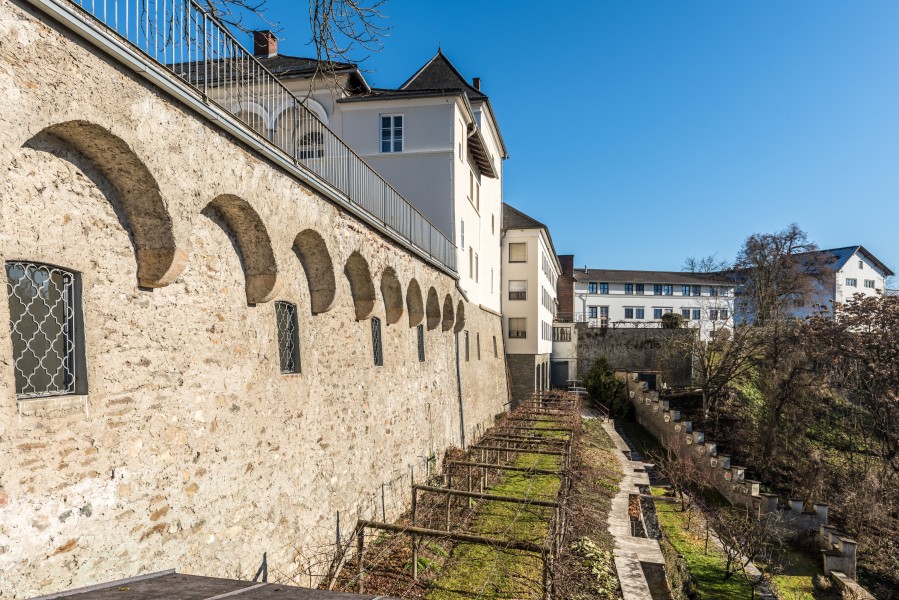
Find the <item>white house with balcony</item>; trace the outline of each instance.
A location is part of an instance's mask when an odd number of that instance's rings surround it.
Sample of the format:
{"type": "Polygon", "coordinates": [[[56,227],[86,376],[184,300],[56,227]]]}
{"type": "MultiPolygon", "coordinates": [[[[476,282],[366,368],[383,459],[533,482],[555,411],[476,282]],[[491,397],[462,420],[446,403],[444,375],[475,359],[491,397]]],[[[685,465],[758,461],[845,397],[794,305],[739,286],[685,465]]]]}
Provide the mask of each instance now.
{"type": "Polygon", "coordinates": [[[707,339],[715,330],[733,327],[734,296],[735,286],[732,280],[720,274],[678,272],[594,269],[574,269],[573,317],[575,322],[587,322],[590,327],[661,327],[666,314],[673,313],[681,316],[687,326],[699,328],[702,338],[707,339]]]}
{"type": "Polygon", "coordinates": [[[502,306],[506,355],[510,372],[513,401],[520,401],[536,390],[550,389],[551,357],[553,347],[553,324],[557,311],[556,283],[561,273],[561,267],[547,226],[507,204],[503,204],[502,246],[503,252],[502,285],[502,306]]]}
{"type": "MultiPolygon", "coordinates": [[[[498,315],[500,310],[500,236],[502,213],[502,163],[508,156],[490,100],[481,90],[479,77],[468,82],[440,50],[397,89],[371,88],[356,65],[347,63],[324,64],[314,59],[281,55],[272,32],[255,32],[254,57],[279,78],[282,84],[383,177],[455,246],[459,285],[468,300],[498,315]]],[[[253,120],[261,134],[297,148],[299,157],[329,156],[314,119],[296,116],[275,100],[243,107],[244,117],[253,120]]]]}

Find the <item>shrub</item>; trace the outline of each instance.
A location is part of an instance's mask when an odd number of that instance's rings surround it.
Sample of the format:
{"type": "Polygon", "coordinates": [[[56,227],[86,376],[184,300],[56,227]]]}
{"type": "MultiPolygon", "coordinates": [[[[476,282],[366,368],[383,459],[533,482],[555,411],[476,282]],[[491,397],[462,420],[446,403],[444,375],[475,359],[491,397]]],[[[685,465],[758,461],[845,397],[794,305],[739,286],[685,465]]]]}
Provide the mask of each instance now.
{"type": "Polygon", "coordinates": [[[628,411],[630,404],[627,397],[625,382],[615,377],[614,373],[605,357],[600,357],[586,374],[583,381],[584,385],[592,400],[606,406],[614,417],[624,416],[628,411]]]}

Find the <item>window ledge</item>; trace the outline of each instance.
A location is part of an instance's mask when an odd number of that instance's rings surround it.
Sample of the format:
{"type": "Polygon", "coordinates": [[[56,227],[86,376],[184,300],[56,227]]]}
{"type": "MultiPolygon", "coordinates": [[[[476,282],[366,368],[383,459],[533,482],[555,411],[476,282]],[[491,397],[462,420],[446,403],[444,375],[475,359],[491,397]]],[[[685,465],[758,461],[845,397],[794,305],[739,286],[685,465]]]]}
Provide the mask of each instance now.
{"type": "Polygon", "coordinates": [[[57,412],[72,412],[78,410],[82,410],[88,415],[89,395],[65,395],[60,396],[42,397],[22,399],[17,399],[18,412],[20,416],[49,416],[57,412]]]}

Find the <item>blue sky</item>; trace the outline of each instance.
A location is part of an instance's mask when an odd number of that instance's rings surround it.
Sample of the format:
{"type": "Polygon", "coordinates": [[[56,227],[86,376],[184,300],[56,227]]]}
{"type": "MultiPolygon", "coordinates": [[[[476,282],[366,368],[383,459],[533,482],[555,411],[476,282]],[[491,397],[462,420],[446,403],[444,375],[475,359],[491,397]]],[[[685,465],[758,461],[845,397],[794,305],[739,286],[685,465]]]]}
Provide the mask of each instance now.
{"type": "MultiPolygon", "coordinates": [[[[518,2],[391,0],[383,7],[391,30],[382,50],[362,63],[373,86],[397,86],[436,52],[438,44],[464,75],[482,77],[482,90],[490,96],[511,156],[505,164],[505,200],[550,226],[558,253],[575,253],[577,264],[592,267],[679,270],[686,256],[715,254],[730,260],[750,233],[776,231],[795,221],[823,248],[861,244],[899,272],[899,246],[894,242],[899,218],[899,1],[670,1],[518,2]]],[[[268,15],[280,23],[281,53],[310,56],[307,4],[293,0],[270,0],[268,15]]]]}

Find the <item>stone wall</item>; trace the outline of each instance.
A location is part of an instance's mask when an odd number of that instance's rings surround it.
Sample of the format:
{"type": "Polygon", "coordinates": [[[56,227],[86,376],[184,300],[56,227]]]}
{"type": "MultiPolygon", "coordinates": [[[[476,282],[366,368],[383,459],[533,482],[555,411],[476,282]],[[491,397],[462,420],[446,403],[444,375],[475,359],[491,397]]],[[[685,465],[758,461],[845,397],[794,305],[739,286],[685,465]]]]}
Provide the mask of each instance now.
{"type": "Polygon", "coordinates": [[[546,380],[551,366],[550,355],[546,354],[539,355],[527,354],[509,354],[505,357],[508,363],[510,384],[510,399],[514,406],[531,396],[534,392],[540,389],[549,389],[549,385],[546,380]]]}
{"type": "Polygon", "coordinates": [[[624,371],[658,371],[663,372],[668,383],[675,386],[690,385],[692,374],[689,352],[671,352],[672,340],[679,338],[687,338],[687,346],[691,337],[695,335],[693,331],[684,329],[673,330],[656,328],[606,328],[588,327],[586,323],[577,323],[575,329],[577,337],[578,369],[578,377],[582,378],[590,369],[598,358],[605,356],[613,369],[624,371]]]}
{"type": "MultiPolygon", "coordinates": [[[[0,330],[0,598],[22,598],[173,567],[185,573],[250,578],[267,552],[271,579],[307,584],[333,551],[337,510],[347,532],[357,516],[380,517],[382,484],[404,482],[386,488],[388,520],[403,509],[410,475],[422,475],[424,459],[461,442],[463,424],[468,438],[491,423],[508,398],[503,355],[493,356],[492,338],[502,339],[501,318],[464,302],[451,277],[427,265],[290,176],[234,142],[210,124],[76,39],[36,18],[22,4],[0,1],[0,85],[6,105],[0,115],[0,259],[49,263],[80,273],[87,391],[83,395],[16,402],[9,327],[0,330]],[[280,371],[273,300],[293,301],[298,307],[302,373],[283,375],[280,371]],[[484,346],[456,368],[456,334],[465,331],[484,346]],[[379,316],[383,325],[384,367],[374,366],[370,317],[379,316]],[[416,326],[424,323],[426,361],[418,361],[416,326]]],[[[7,295],[1,295],[0,315],[9,318],[7,295]]]]}

